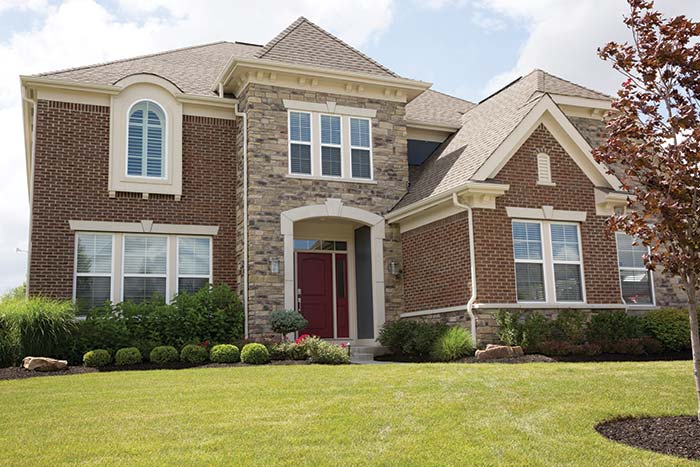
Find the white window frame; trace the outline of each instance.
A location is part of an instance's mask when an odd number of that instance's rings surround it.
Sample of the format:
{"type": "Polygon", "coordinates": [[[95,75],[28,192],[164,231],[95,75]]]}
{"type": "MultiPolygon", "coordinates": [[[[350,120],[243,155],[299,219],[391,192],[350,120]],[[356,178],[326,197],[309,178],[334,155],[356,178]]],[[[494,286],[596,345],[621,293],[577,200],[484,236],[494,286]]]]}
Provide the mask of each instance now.
{"type": "Polygon", "coordinates": [[[115,235],[111,233],[87,231],[75,232],[74,239],[74,255],[73,288],[72,299],[75,304],[77,301],[77,277],[110,277],[110,301],[114,303],[115,291],[115,235]],[[111,262],[110,273],[80,273],[77,271],[78,265],[78,243],[80,235],[92,235],[111,236],[111,262]]]}
{"type": "Polygon", "coordinates": [[[582,241],[580,225],[579,223],[559,221],[550,221],[545,222],[547,229],[547,242],[549,246],[549,252],[551,272],[551,283],[553,295],[556,303],[586,303],[586,295],[583,264],[582,241]],[[578,253],[579,261],[572,261],[554,260],[553,253],[553,244],[551,238],[551,227],[554,225],[575,225],[577,232],[578,253]],[[581,300],[577,301],[565,300],[566,301],[558,300],[556,293],[556,285],[554,268],[555,264],[574,265],[578,265],[580,274],[581,284],[581,300]]]}
{"type": "Polygon", "coordinates": [[[364,117],[349,117],[347,125],[348,129],[348,139],[350,146],[350,150],[348,151],[348,155],[350,170],[350,177],[354,180],[366,180],[370,181],[374,180],[373,149],[372,120],[364,117]],[[369,156],[370,174],[369,178],[361,177],[355,177],[352,173],[352,149],[364,150],[369,152],[369,156]],[[352,145],[351,128],[351,120],[363,120],[368,121],[369,143],[369,147],[357,146],[352,145]]]}
{"type": "Polygon", "coordinates": [[[373,145],[373,139],[372,118],[367,117],[347,115],[340,113],[318,111],[296,110],[288,107],[287,112],[288,148],[288,172],[287,177],[294,178],[327,180],[344,182],[377,184],[374,178],[373,145]],[[341,144],[337,145],[321,143],[321,115],[341,118],[341,144]],[[310,116],[311,130],[311,142],[295,141],[291,139],[291,112],[306,114],[310,116]],[[322,174],[322,146],[339,147],[341,152],[341,176],[322,174]],[[311,174],[292,172],[292,144],[306,145],[310,146],[311,166],[311,174]],[[353,148],[369,152],[370,178],[352,176],[352,152],[353,148]],[[366,120],[368,124],[369,134],[369,147],[353,146],[351,135],[351,119],[366,120]]]}
{"type": "MultiPolygon", "coordinates": [[[[546,247],[543,232],[543,226],[541,221],[522,219],[514,219],[511,224],[519,223],[531,223],[538,224],[540,232],[542,259],[541,260],[521,259],[517,259],[516,260],[514,246],[513,249],[515,283],[516,299],[517,303],[534,304],[544,304],[549,302],[549,291],[547,285],[547,274],[545,262],[546,253],[545,252],[546,247]],[[515,265],[517,263],[530,264],[538,264],[542,265],[545,297],[544,301],[521,300],[517,299],[517,273],[515,265]]],[[[513,237],[513,226],[511,225],[511,239],[514,245],[515,240],[513,237]]]]}
{"type": "MultiPolygon", "coordinates": [[[[167,152],[168,148],[169,126],[168,124],[170,119],[164,106],[158,102],[152,99],[140,99],[133,102],[128,108],[126,114],[126,139],[124,159],[124,174],[128,179],[141,180],[164,180],[168,178],[168,156],[167,152]],[[161,177],[155,177],[144,175],[128,175],[129,132],[130,130],[130,118],[133,107],[143,102],[150,102],[158,106],[163,113],[164,118],[163,127],[162,156],[163,160],[162,173],[161,177]]],[[[146,114],[143,118],[147,118],[146,114]]]]}
{"type": "Polygon", "coordinates": [[[319,168],[320,176],[327,178],[333,178],[340,179],[344,178],[345,169],[344,166],[345,152],[343,149],[343,143],[345,139],[343,135],[343,118],[341,115],[326,113],[318,113],[318,128],[319,150],[319,168]],[[323,174],[323,153],[322,149],[325,147],[336,148],[340,149],[340,163],[341,171],[340,175],[329,175],[323,174]],[[322,125],[321,121],[324,116],[328,117],[337,118],[340,120],[340,144],[323,143],[322,125]]]}
{"type": "MultiPolygon", "coordinates": [[[[643,308],[654,307],[656,306],[654,276],[653,272],[644,267],[643,268],[625,267],[620,266],[619,261],[619,248],[618,235],[629,235],[624,232],[617,231],[619,232],[615,232],[616,252],[616,260],[618,267],[618,275],[621,299],[628,307],[643,308]],[[622,270],[635,271],[643,271],[649,275],[649,281],[651,292],[651,303],[640,304],[628,303],[625,301],[622,289],[622,281],[621,272],[622,270]]],[[[648,254],[650,251],[649,247],[646,247],[648,254]]]]}
{"type": "Polygon", "coordinates": [[[176,266],[175,271],[176,279],[175,283],[176,293],[180,294],[179,285],[179,278],[207,278],[209,284],[213,284],[213,238],[208,236],[181,235],[176,237],[176,245],[175,262],[176,266]],[[179,271],[179,261],[180,239],[187,238],[207,239],[209,242],[209,275],[181,275],[179,271]]]}
{"type": "Polygon", "coordinates": [[[288,135],[288,173],[293,176],[304,177],[309,177],[313,175],[317,169],[315,166],[314,141],[314,122],[313,113],[311,112],[291,109],[287,111],[288,135]],[[292,140],[291,123],[291,113],[309,114],[310,126],[310,142],[292,140]],[[301,145],[305,145],[309,147],[310,153],[310,173],[296,172],[292,171],[292,144],[301,145]]]}
{"type": "Polygon", "coordinates": [[[170,249],[171,235],[150,234],[126,233],[122,235],[121,256],[121,282],[120,301],[124,302],[125,278],[128,277],[148,277],[165,278],[165,282],[166,286],[164,299],[167,304],[171,301],[171,293],[170,295],[171,286],[169,278],[170,256],[170,249]],[[166,259],[165,274],[127,274],[125,270],[125,242],[127,237],[162,237],[166,238],[166,259]]]}
{"type": "MultiPolygon", "coordinates": [[[[545,292],[545,301],[522,301],[517,299],[517,278],[515,268],[515,262],[526,263],[540,263],[540,261],[534,260],[515,260],[514,249],[513,251],[514,265],[513,269],[515,281],[516,299],[517,303],[528,304],[551,305],[555,304],[559,305],[564,304],[583,304],[587,303],[582,245],[581,228],[580,223],[561,221],[545,221],[532,219],[514,218],[510,224],[518,222],[527,223],[536,223],[540,225],[540,229],[542,242],[542,257],[545,292]],[[574,264],[579,265],[581,280],[581,289],[582,301],[558,301],[556,295],[556,288],[554,272],[553,247],[551,239],[551,225],[575,225],[577,229],[579,253],[579,261],[556,261],[556,264],[574,264]]],[[[511,243],[514,242],[511,225],[511,243]]]]}

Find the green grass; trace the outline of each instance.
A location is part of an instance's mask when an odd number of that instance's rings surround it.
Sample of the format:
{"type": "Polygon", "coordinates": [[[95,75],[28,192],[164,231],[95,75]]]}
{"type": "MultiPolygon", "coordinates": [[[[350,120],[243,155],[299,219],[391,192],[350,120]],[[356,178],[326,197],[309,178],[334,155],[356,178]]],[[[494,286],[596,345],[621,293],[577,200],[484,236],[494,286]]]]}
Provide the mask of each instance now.
{"type": "Polygon", "coordinates": [[[101,373],[0,382],[0,466],[121,465],[229,465],[399,465],[483,465],[600,466],[693,465],[687,461],[616,444],[598,435],[592,428],[597,422],[622,415],[668,415],[696,413],[690,362],[635,363],[484,365],[448,364],[345,366],[274,366],[139,372],[101,373]]]}

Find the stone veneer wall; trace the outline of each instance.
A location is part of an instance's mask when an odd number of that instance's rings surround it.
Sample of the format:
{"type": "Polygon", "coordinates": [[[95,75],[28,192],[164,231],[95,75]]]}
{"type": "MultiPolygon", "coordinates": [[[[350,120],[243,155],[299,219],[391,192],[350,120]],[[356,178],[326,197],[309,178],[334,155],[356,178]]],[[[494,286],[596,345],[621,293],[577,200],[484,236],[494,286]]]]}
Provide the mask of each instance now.
{"type": "MultiPolygon", "coordinates": [[[[269,311],[284,309],[284,268],[294,266],[283,264],[284,253],[283,240],[280,229],[280,214],[284,211],[306,205],[324,204],[327,198],[339,198],[347,205],[382,215],[389,211],[407,190],[408,176],[405,104],[379,100],[276,87],[250,83],[240,95],[240,109],[248,114],[249,206],[249,331],[252,337],[271,334],[268,321],[269,311]],[[374,176],[377,184],[316,180],[307,180],[288,177],[288,114],[283,104],[283,99],[322,103],[333,101],[340,105],[377,109],[377,115],[372,124],[374,176]],[[280,273],[274,274],[269,271],[269,260],[272,256],[280,259],[280,273]]],[[[388,226],[384,247],[386,310],[387,319],[398,316],[403,308],[401,276],[395,277],[388,272],[388,263],[393,260],[401,264],[400,236],[397,228],[388,226]]]]}
{"type": "Polygon", "coordinates": [[[136,222],[146,219],[159,223],[205,225],[219,225],[219,234],[213,237],[213,276],[216,283],[223,282],[235,289],[237,283],[236,270],[235,195],[236,121],[185,115],[183,119],[183,190],[180,202],[168,196],[153,196],[145,201],[138,193],[134,196],[110,198],[108,192],[110,107],[40,100],[37,106],[34,188],[32,208],[31,259],[28,289],[30,293],[59,298],[71,298],[73,292],[74,232],[69,229],[68,220],[136,222]]]}

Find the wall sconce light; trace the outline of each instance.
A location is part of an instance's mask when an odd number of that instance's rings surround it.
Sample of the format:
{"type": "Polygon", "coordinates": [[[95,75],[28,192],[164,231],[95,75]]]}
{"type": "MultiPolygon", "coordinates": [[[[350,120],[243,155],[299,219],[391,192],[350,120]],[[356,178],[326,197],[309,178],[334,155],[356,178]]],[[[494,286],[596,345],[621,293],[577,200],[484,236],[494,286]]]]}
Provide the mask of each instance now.
{"type": "Polygon", "coordinates": [[[279,258],[277,257],[270,257],[269,260],[269,264],[270,272],[274,274],[275,274],[279,273],[280,269],[280,265],[279,258]]]}
{"type": "Polygon", "coordinates": [[[397,276],[400,274],[400,269],[398,264],[396,261],[392,260],[389,264],[389,271],[392,275],[397,276]]]}

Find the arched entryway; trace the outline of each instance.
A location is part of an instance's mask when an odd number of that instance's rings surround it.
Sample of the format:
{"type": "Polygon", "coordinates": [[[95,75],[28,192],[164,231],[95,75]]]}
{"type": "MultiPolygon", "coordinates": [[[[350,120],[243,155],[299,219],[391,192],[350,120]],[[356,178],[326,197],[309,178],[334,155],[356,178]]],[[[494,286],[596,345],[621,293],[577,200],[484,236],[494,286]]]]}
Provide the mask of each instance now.
{"type": "Polygon", "coordinates": [[[338,199],[327,199],[325,204],[305,206],[286,211],[281,214],[281,232],[284,238],[284,300],[286,309],[305,308],[302,312],[310,322],[310,330],[325,337],[349,339],[372,344],[385,320],[385,301],[383,259],[383,243],[385,232],[383,217],[362,209],[346,206],[338,199]]]}

